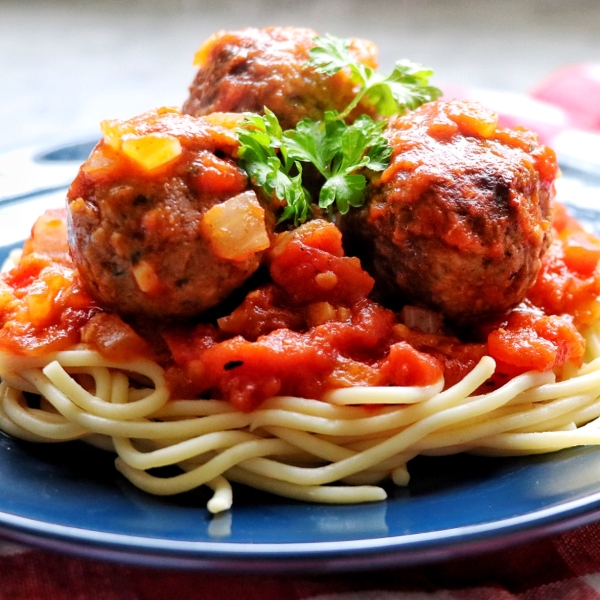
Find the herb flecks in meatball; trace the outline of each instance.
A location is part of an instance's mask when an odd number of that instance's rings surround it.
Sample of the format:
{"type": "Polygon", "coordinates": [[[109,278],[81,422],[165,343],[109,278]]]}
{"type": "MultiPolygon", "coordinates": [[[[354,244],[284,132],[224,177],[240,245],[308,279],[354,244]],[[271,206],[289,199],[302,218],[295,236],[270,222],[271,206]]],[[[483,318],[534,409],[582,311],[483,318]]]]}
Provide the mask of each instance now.
{"type": "Polygon", "coordinates": [[[393,150],[391,164],[373,184],[369,202],[361,211],[351,212],[343,219],[342,227],[369,263],[380,288],[394,306],[409,304],[427,307],[444,314],[449,320],[459,324],[480,321],[503,313],[520,302],[534,282],[541,265],[540,259],[548,247],[551,233],[551,204],[557,167],[554,152],[538,143],[536,135],[523,129],[507,130],[497,128],[495,115],[477,104],[458,101],[439,101],[424,105],[417,111],[391,121],[387,131],[393,150]]]}
{"type": "Polygon", "coordinates": [[[230,128],[219,126],[214,115],[210,122],[184,115],[175,109],[158,109],[126,121],[107,121],[102,124],[104,136],[80,170],[68,193],[69,244],[72,257],[89,291],[103,307],[125,315],[173,318],[194,316],[216,305],[247,280],[258,268],[264,250],[269,247],[274,218],[248,187],[247,175],[236,166],[237,138],[230,128]]]}
{"type": "MultiPolygon", "coordinates": [[[[239,31],[219,31],[209,38],[198,51],[194,62],[200,68],[190,88],[190,93],[182,112],[197,116],[218,112],[248,112],[262,113],[265,106],[275,113],[284,129],[293,128],[304,116],[319,121],[327,110],[344,110],[356,95],[356,85],[345,70],[333,76],[319,73],[308,65],[310,51],[315,45],[316,32],[309,29],[288,27],[270,27],[262,29],[247,28],[239,31]]],[[[350,51],[361,62],[373,68],[377,68],[377,50],[371,42],[353,39],[350,44],[350,51]]],[[[364,113],[375,116],[373,107],[360,104],[350,117],[364,113]]]]}

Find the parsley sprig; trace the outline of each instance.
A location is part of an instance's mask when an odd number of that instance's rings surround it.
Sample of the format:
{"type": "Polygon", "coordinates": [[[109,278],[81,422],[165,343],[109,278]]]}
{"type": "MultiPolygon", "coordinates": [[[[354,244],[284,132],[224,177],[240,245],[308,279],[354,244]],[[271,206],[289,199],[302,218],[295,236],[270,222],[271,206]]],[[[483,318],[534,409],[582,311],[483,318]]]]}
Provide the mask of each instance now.
{"type": "Polygon", "coordinates": [[[342,112],[328,111],[320,122],[305,118],[298,123],[294,129],[283,131],[274,113],[265,106],[264,115],[248,114],[238,133],[240,144],[239,154],[241,166],[245,169],[254,185],[263,189],[270,198],[275,197],[285,205],[279,222],[292,219],[296,226],[314,216],[312,197],[302,182],[304,164],[312,165],[325,180],[319,192],[318,205],[324,213],[331,213],[334,206],[339,213],[346,214],[351,208],[364,205],[367,182],[366,171],[381,172],[388,166],[392,150],[388,140],[383,134],[386,121],[376,121],[364,114],[349,125],[345,119],[364,97],[374,105],[381,116],[390,116],[414,108],[441,95],[441,91],[429,85],[431,71],[409,61],[399,61],[391,75],[386,77],[354,59],[351,55],[349,41],[327,35],[316,39],[309,64],[321,73],[332,75],[347,68],[358,88],[355,98],[342,112]]]}
{"type": "Polygon", "coordinates": [[[321,209],[329,209],[334,203],[341,214],[346,214],[350,207],[360,207],[364,202],[364,192],[367,182],[365,175],[358,172],[367,168],[372,171],[382,171],[387,167],[392,150],[387,139],[383,136],[384,121],[377,122],[366,116],[359,117],[353,124],[349,125],[339,119],[339,114],[333,110],[325,114],[324,121],[316,122],[306,118],[300,121],[295,129],[287,131],[282,135],[289,156],[297,161],[312,163],[324,178],[325,182],[320,191],[318,204],[321,209]]]}
{"type": "Polygon", "coordinates": [[[302,166],[300,162],[291,157],[283,138],[283,131],[274,113],[265,107],[265,116],[247,114],[242,129],[237,129],[240,145],[238,152],[241,164],[255,186],[262,188],[269,197],[274,196],[285,203],[285,207],[279,222],[293,218],[295,225],[302,223],[313,216],[311,194],[302,186],[302,166]]]}
{"type": "Polygon", "coordinates": [[[415,109],[427,102],[435,100],[442,95],[441,90],[428,84],[433,71],[409,60],[398,60],[391,74],[387,76],[356,60],[350,52],[350,41],[329,35],[316,38],[316,45],[309,53],[311,58],[309,64],[319,72],[332,76],[347,67],[352,78],[360,87],[360,90],[353,100],[339,116],[343,118],[349,115],[365,96],[376,108],[379,114],[384,117],[405,113],[407,109],[415,109]]]}
{"type": "Polygon", "coordinates": [[[325,181],[319,192],[318,206],[326,212],[335,204],[340,214],[346,214],[350,207],[362,207],[367,180],[362,170],[381,171],[387,167],[392,150],[387,139],[383,136],[384,121],[377,122],[366,116],[360,116],[351,126],[338,119],[339,113],[333,111],[327,112],[323,121],[301,120],[294,129],[283,132],[273,112],[266,108],[264,117],[248,113],[243,129],[238,130],[240,145],[239,154],[241,165],[246,171],[254,185],[262,188],[268,196],[275,196],[286,204],[279,222],[292,219],[295,225],[302,223],[313,216],[311,194],[302,184],[303,163],[312,164],[323,177],[325,181]]]}

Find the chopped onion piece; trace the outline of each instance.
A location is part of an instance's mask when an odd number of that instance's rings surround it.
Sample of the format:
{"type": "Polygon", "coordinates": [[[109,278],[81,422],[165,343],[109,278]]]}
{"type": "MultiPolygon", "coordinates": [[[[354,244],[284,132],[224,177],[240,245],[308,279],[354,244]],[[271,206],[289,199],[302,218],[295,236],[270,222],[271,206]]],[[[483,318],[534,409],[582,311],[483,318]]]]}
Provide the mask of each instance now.
{"type": "Polygon", "coordinates": [[[160,288],[160,280],[153,266],[146,261],[142,260],[132,267],[132,271],[136,282],[139,288],[142,292],[152,294],[157,292],[160,288]]]}
{"type": "Polygon", "coordinates": [[[421,307],[406,305],[400,313],[401,320],[408,328],[419,328],[422,332],[430,334],[438,334],[443,332],[443,316],[439,313],[421,307]]]}
{"type": "Polygon", "coordinates": [[[265,221],[265,211],[259,203],[253,191],[247,191],[219,204],[214,206],[205,213],[201,223],[201,232],[209,242],[212,250],[216,256],[224,259],[236,261],[244,261],[256,253],[269,248],[270,242],[265,221]]]}

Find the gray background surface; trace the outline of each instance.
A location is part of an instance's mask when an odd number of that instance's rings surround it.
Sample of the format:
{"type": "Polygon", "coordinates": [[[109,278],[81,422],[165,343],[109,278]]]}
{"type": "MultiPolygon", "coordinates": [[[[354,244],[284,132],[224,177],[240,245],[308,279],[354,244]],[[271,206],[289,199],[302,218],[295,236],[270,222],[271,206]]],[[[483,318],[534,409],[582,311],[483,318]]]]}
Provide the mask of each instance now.
{"type": "Polygon", "coordinates": [[[382,69],[390,69],[395,59],[406,57],[435,68],[437,85],[447,83],[525,92],[552,70],[574,62],[600,62],[600,0],[332,0],[277,1],[273,0],[155,0],[120,2],[115,0],[81,1],[0,1],[0,151],[28,144],[51,142],[97,131],[98,122],[105,118],[125,118],[158,105],[181,105],[196,70],[190,65],[196,49],[208,35],[220,28],[234,29],[249,26],[284,25],[310,26],[322,33],[370,38],[379,46],[382,69]]]}

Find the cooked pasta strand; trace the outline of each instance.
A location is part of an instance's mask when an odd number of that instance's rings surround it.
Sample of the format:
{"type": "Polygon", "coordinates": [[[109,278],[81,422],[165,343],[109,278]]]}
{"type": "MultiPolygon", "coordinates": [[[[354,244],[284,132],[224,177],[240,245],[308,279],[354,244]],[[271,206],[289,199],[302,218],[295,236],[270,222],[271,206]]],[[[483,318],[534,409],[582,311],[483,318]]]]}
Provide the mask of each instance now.
{"type": "Polygon", "coordinates": [[[600,383],[600,358],[582,368],[576,377],[555,383],[553,373],[530,373],[515,378],[494,392],[472,395],[494,372],[494,362],[487,356],[464,379],[447,390],[398,388],[343,390],[332,394],[341,404],[284,396],[270,399],[252,413],[241,413],[226,401],[170,399],[160,367],[146,360],[117,365],[88,350],[75,350],[32,359],[0,356],[0,368],[10,369],[0,388],[0,427],[12,435],[36,442],[82,438],[116,452],[116,468],[137,487],[156,495],[172,495],[205,485],[214,490],[207,509],[214,514],[228,510],[233,500],[232,480],[287,497],[309,501],[342,503],[377,501],[387,496],[377,484],[389,479],[396,485],[407,485],[410,478],[406,463],[418,453],[438,455],[467,451],[489,454],[539,453],[600,440],[600,400],[596,391],[600,383]],[[341,403],[371,394],[372,404],[386,396],[387,405],[368,408],[341,403]],[[178,466],[182,473],[163,478],[152,475],[147,470],[167,466],[178,466]],[[44,399],[39,408],[29,408],[22,392],[34,390],[44,399]]]}

